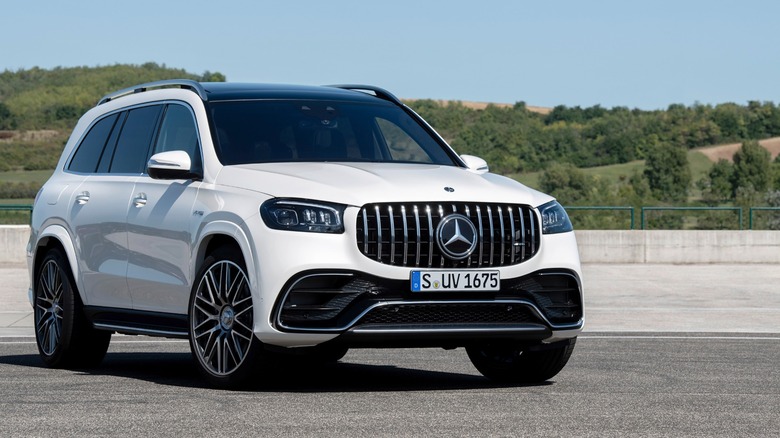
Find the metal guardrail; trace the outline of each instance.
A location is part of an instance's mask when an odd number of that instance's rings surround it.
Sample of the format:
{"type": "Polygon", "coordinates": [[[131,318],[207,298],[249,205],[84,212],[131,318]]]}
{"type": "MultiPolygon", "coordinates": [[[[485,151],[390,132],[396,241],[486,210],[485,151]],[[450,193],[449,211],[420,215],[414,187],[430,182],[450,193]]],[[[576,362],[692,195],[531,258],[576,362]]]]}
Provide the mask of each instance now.
{"type": "Polygon", "coordinates": [[[635,208],[628,206],[571,206],[569,207],[565,207],[565,210],[570,211],[629,211],[630,215],[630,230],[635,230],[635,208]]]}
{"type": "Polygon", "coordinates": [[[743,209],[740,207],[641,207],[641,229],[646,230],[646,212],[649,211],[734,211],[738,213],[739,229],[740,230],[744,229],[743,224],[743,209]]]}
{"type": "MultiPolygon", "coordinates": [[[[635,212],[638,207],[640,214],[639,229],[643,230],[647,229],[647,212],[656,211],[729,211],[737,213],[738,225],[740,230],[745,229],[744,224],[744,209],[741,207],[649,207],[613,206],[568,206],[564,208],[568,211],[628,211],[630,216],[630,230],[636,229],[635,212]]],[[[780,212],[780,207],[750,207],[748,213],[748,229],[751,230],[755,227],[755,212],[764,211],[776,211],[780,212]]]]}
{"type": "Polygon", "coordinates": [[[30,221],[31,223],[32,217],[33,206],[28,204],[0,204],[0,212],[7,211],[26,211],[30,213],[30,221]]]}
{"type": "Polygon", "coordinates": [[[754,225],[754,212],[757,211],[779,211],[780,213],[780,207],[751,207],[748,214],[749,218],[749,229],[752,230],[754,225]]]}

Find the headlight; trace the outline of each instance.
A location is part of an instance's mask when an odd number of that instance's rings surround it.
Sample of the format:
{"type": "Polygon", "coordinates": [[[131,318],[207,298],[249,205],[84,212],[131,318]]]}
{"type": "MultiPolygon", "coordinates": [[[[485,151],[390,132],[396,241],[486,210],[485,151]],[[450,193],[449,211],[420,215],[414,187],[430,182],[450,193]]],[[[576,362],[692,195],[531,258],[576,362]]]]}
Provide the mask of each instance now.
{"type": "Polygon", "coordinates": [[[564,208],[556,201],[551,201],[539,207],[542,219],[542,234],[552,234],[568,232],[573,230],[572,224],[564,208]]]}
{"type": "Polygon", "coordinates": [[[343,205],[314,201],[290,199],[272,199],[263,203],[260,208],[261,216],[267,226],[274,229],[294,231],[329,233],[344,233],[344,228],[342,219],[345,208],[343,205]]]}

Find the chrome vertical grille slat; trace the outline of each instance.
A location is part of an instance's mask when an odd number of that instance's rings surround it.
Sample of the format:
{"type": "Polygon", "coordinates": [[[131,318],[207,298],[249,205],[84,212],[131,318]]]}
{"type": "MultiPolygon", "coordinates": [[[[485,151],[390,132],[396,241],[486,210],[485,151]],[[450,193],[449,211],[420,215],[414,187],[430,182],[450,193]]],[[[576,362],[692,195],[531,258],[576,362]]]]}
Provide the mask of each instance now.
{"type": "Polygon", "coordinates": [[[494,239],[495,235],[493,221],[492,208],[488,205],[487,210],[488,218],[490,239],[489,266],[493,266],[494,256],[494,250],[495,244],[494,239]]]}
{"type": "Polygon", "coordinates": [[[358,249],[367,257],[389,265],[411,267],[468,269],[508,266],[524,262],[535,256],[540,246],[541,230],[535,210],[525,205],[489,203],[431,203],[394,203],[370,204],[363,206],[358,214],[356,232],[358,249]],[[459,214],[467,217],[476,229],[476,247],[472,255],[461,260],[452,260],[442,253],[436,241],[436,231],[442,219],[451,214],[459,214]]]}
{"type": "MultiPolygon", "coordinates": [[[[431,240],[429,260],[431,260],[429,266],[432,266],[433,254],[433,249],[435,241],[435,233],[431,232],[431,240]]],[[[444,216],[444,212],[441,203],[438,207],[439,217],[439,222],[444,216]]],[[[441,268],[444,268],[445,264],[445,257],[440,257],[441,260],[440,265],[441,268]]],[[[430,225],[432,230],[432,222],[430,225]]]]}
{"type": "Polygon", "coordinates": [[[526,242],[525,223],[523,215],[523,212],[521,208],[519,208],[518,215],[520,222],[521,233],[520,235],[521,257],[521,259],[525,259],[526,247],[526,242]]]}
{"type": "Polygon", "coordinates": [[[499,217],[499,221],[501,233],[500,256],[499,265],[504,265],[505,247],[505,231],[503,213],[501,206],[497,206],[497,212],[499,217]]]}
{"type": "Polygon", "coordinates": [[[530,211],[529,212],[529,227],[531,236],[531,252],[534,253],[536,252],[536,246],[535,231],[536,233],[535,226],[535,214],[533,210],[532,210],[530,211]]]}
{"type": "Polygon", "coordinates": [[[403,229],[404,240],[403,261],[403,266],[407,266],[408,260],[408,234],[409,236],[406,214],[406,209],[404,205],[402,205],[401,210],[403,229]]]}
{"type": "Polygon", "coordinates": [[[377,228],[377,260],[382,261],[382,245],[383,241],[382,228],[380,210],[378,204],[375,208],[377,228]]]}
{"type": "MultiPolygon", "coordinates": [[[[464,205],[465,215],[471,219],[471,215],[469,206],[468,205],[464,205]]],[[[467,258],[467,267],[470,267],[472,263],[473,254],[467,258]]]]}
{"type": "Polygon", "coordinates": [[[511,247],[510,265],[514,264],[515,260],[516,250],[515,237],[516,239],[515,233],[515,229],[513,213],[513,209],[510,207],[506,210],[508,210],[510,226],[510,249],[511,247]]]}
{"type": "Polygon", "coordinates": [[[477,225],[479,237],[478,247],[479,249],[478,263],[478,267],[481,267],[483,262],[483,244],[484,240],[483,231],[483,224],[481,210],[480,205],[476,205],[476,210],[478,221],[478,225],[477,225]]]}
{"type": "Polygon", "coordinates": [[[420,225],[419,210],[417,205],[414,205],[414,212],[416,227],[416,251],[415,266],[420,266],[421,246],[421,234],[420,225]]]}
{"type": "Polygon", "coordinates": [[[433,228],[433,224],[432,211],[430,206],[426,206],[426,210],[428,223],[428,236],[429,234],[427,245],[428,243],[428,266],[429,268],[433,266],[433,248],[435,244],[435,233],[433,228]]]}
{"type": "Polygon", "coordinates": [[[362,211],[363,227],[364,232],[363,249],[363,253],[366,254],[369,252],[369,234],[368,221],[367,212],[364,208],[362,211]]]}
{"type": "Polygon", "coordinates": [[[395,264],[395,252],[396,252],[395,248],[396,242],[395,225],[394,218],[393,209],[392,205],[388,205],[388,214],[390,225],[391,242],[390,251],[390,264],[395,264]]]}

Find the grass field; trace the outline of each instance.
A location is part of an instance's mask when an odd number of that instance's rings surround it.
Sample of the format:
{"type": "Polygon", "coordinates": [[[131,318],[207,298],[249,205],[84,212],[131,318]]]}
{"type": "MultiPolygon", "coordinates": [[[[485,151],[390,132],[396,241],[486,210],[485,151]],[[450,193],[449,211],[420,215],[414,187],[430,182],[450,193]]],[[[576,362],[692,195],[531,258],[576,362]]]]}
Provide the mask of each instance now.
{"type": "Polygon", "coordinates": [[[46,182],[53,172],[53,170],[47,170],[25,171],[20,170],[14,171],[0,172],[0,182],[35,182],[41,185],[46,182]]]}

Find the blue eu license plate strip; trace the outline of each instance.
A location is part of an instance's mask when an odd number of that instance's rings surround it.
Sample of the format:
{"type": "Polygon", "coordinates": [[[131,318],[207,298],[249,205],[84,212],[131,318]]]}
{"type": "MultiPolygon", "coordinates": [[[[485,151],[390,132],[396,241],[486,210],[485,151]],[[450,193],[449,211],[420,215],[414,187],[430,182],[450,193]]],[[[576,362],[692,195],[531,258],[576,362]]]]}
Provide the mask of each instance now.
{"type": "Polygon", "coordinates": [[[476,270],[472,271],[434,271],[411,271],[411,291],[416,292],[459,291],[496,291],[500,290],[500,278],[499,271],[476,270]]]}

